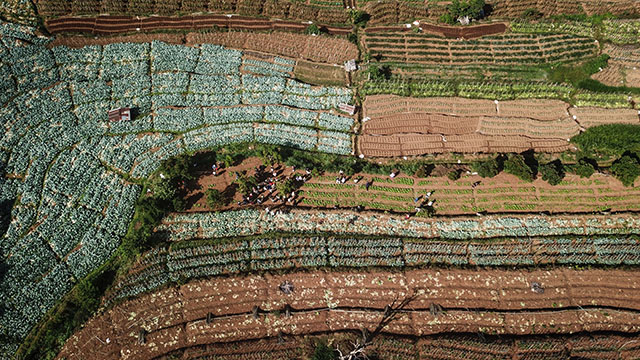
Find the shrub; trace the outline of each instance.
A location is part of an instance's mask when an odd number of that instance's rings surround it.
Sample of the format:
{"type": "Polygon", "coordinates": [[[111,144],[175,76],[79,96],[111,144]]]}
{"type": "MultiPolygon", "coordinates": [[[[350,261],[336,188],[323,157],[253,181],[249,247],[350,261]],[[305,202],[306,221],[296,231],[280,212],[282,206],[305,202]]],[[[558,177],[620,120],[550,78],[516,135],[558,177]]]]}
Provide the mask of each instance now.
{"type": "Polygon", "coordinates": [[[555,161],[551,162],[540,166],[540,172],[542,175],[542,179],[552,185],[556,185],[560,183],[563,179],[565,175],[564,167],[559,159],[555,161]]]}
{"type": "Polygon", "coordinates": [[[636,152],[640,151],[640,125],[626,124],[612,124],[608,125],[602,125],[589,128],[580,134],[572,138],[572,142],[578,145],[582,151],[589,155],[590,154],[619,157],[626,152],[636,152]]]}
{"type": "Polygon", "coordinates": [[[587,178],[591,176],[595,172],[595,168],[593,164],[593,161],[585,158],[580,158],[576,164],[572,166],[572,171],[576,174],[583,178],[587,178]]]}
{"type": "Polygon", "coordinates": [[[321,32],[320,28],[315,24],[311,24],[305,29],[305,33],[311,35],[319,35],[321,32]]]}
{"type": "Polygon", "coordinates": [[[478,173],[478,175],[484,178],[488,178],[496,176],[501,170],[500,164],[497,158],[493,158],[483,161],[476,161],[471,164],[471,167],[473,171],[478,173]]]}
{"type": "Polygon", "coordinates": [[[525,181],[530,182],[534,180],[534,175],[532,169],[527,165],[523,156],[519,154],[515,154],[510,156],[505,160],[504,165],[504,171],[513,175],[525,181]]]}
{"type": "Polygon", "coordinates": [[[208,206],[212,209],[217,209],[223,206],[224,204],[224,196],[219,190],[210,188],[206,190],[205,194],[206,198],[206,202],[208,206]]]}
{"type": "Polygon", "coordinates": [[[461,175],[459,170],[451,170],[453,171],[449,171],[447,175],[450,180],[454,181],[459,179],[461,175]]]}
{"type": "Polygon", "coordinates": [[[636,155],[626,154],[614,162],[611,168],[612,173],[626,186],[632,186],[635,180],[640,174],[640,163],[636,155]]]}

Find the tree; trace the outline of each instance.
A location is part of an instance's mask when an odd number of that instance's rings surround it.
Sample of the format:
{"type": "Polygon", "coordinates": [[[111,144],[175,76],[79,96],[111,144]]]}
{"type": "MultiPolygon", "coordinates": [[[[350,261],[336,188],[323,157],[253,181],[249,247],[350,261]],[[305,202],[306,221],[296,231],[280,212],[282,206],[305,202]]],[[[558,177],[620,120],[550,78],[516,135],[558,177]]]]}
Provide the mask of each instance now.
{"type": "Polygon", "coordinates": [[[280,153],[280,149],[275,146],[264,145],[266,146],[261,147],[259,151],[259,156],[263,162],[264,166],[271,166],[276,164],[282,162],[282,157],[280,153]]]}
{"type": "Polygon", "coordinates": [[[635,180],[640,174],[640,164],[637,157],[630,154],[624,154],[621,158],[614,162],[611,168],[612,173],[626,186],[631,186],[634,184],[635,180]]]}
{"type": "Polygon", "coordinates": [[[350,16],[352,21],[354,25],[359,26],[364,26],[369,19],[370,19],[370,15],[365,12],[361,10],[357,10],[353,9],[350,12],[350,16]]]}
{"type": "Polygon", "coordinates": [[[357,360],[368,359],[366,352],[367,348],[372,345],[373,339],[381,333],[390,323],[394,321],[397,317],[416,297],[415,294],[405,298],[400,302],[398,303],[397,298],[390,304],[385,307],[382,319],[378,324],[376,328],[371,332],[366,329],[362,328],[362,340],[353,344],[354,349],[347,353],[343,353],[339,348],[335,348],[339,355],[338,360],[357,360]]]}
{"type": "Polygon", "coordinates": [[[245,174],[241,174],[235,182],[238,184],[238,188],[241,193],[245,195],[248,195],[253,189],[257,184],[256,178],[252,176],[248,176],[245,174]]]}
{"type": "Polygon", "coordinates": [[[544,15],[538,9],[534,8],[529,8],[525,9],[521,17],[524,19],[531,20],[535,20],[539,19],[544,15]]]}
{"type": "Polygon", "coordinates": [[[583,178],[589,178],[595,171],[594,164],[593,166],[593,161],[586,158],[580,158],[577,163],[578,164],[573,165],[572,170],[573,172],[583,178]]]}
{"type": "Polygon", "coordinates": [[[525,181],[530,182],[534,180],[534,175],[532,169],[527,165],[523,156],[519,154],[510,155],[504,163],[504,171],[513,175],[525,181]]]}
{"type": "Polygon", "coordinates": [[[207,205],[212,209],[217,209],[224,205],[224,197],[220,191],[216,189],[210,188],[208,189],[207,189],[205,193],[207,205]]]}
{"type": "Polygon", "coordinates": [[[473,171],[478,173],[478,175],[484,178],[490,178],[495,176],[501,171],[501,167],[499,162],[497,158],[492,158],[487,160],[481,161],[476,161],[472,162],[471,167],[473,171]]]}
{"type": "Polygon", "coordinates": [[[368,72],[370,76],[370,80],[374,81],[377,80],[389,80],[391,76],[391,70],[389,66],[385,65],[381,66],[372,64],[368,68],[368,72]]]}
{"type": "Polygon", "coordinates": [[[551,162],[540,166],[540,172],[542,175],[542,179],[552,185],[556,185],[560,183],[563,179],[565,175],[564,167],[559,159],[555,161],[551,162]]]}
{"type": "Polygon", "coordinates": [[[447,8],[448,12],[444,14],[440,17],[440,20],[446,23],[454,25],[460,18],[468,17],[471,20],[477,20],[483,18],[485,14],[484,15],[485,1],[483,0],[468,0],[466,1],[454,0],[447,8]]]}

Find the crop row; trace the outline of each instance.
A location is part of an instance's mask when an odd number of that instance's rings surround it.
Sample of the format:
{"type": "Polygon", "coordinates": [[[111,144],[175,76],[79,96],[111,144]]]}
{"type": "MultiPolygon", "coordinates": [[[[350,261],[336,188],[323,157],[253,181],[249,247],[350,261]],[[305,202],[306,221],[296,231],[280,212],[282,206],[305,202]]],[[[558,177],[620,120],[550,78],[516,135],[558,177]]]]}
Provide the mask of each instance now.
{"type": "Polygon", "coordinates": [[[478,40],[455,40],[436,37],[432,35],[380,33],[365,36],[365,45],[372,56],[379,56],[382,61],[401,61],[409,63],[445,63],[530,64],[549,62],[563,62],[597,54],[597,45],[592,39],[567,35],[538,35],[516,34],[493,36],[488,36],[478,40]]]}
{"type": "Polygon", "coordinates": [[[620,215],[612,216],[583,215],[575,216],[540,216],[529,215],[496,217],[492,216],[454,219],[414,218],[405,221],[401,216],[374,214],[364,214],[343,210],[339,212],[291,210],[287,213],[268,214],[257,210],[248,209],[244,210],[210,213],[172,214],[156,229],[165,233],[170,242],[200,238],[215,238],[252,235],[273,232],[330,232],[340,234],[380,235],[431,238],[456,239],[462,240],[500,237],[581,235],[588,236],[640,233],[639,220],[629,216],[620,215]]]}
{"type": "Polygon", "coordinates": [[[510,27],[513,32],[522,33],[536,33],[540,34],[559,33],[565,33],[580,36],[594,37],[596,33],[605,41],[609,41],[615,44],[635,44],[639,42],[640,38],[640,21],[634,20],[604,20],[601,24],[595,25],[590,22],[573,21],[553,22],[538,22],[534,23],[526,22],[512,22],[510,27]]]}
{"type": "Polygon", "coordinates": [[[42,0],[38,2],[38,12],[45,16],[50,17],[69,15],[94,15],[106,13],[113,15],[146,15],[150,14],[171,15],[178,13],[208,12],[225,14],[232,13],[249,16],[284,18],[300,20],[312,20],[327,23],[343,24],[348,21],[348,15],[341,2],[331,1],[312,1],[310,5],[305,2],[286,0],[278,1],[277,4],[267,0],[253,1],[203,0],[197,1],[165,0],[95,0],[91,1],[83,0],[42,0]]]}
{"type": "Polygon", "coordinates": [[[397,81],[369,81],[365,83],[363,90],[365,95],[392,94],[401,96],[424,97],[444,97],[455,96],[471,98],[506,100],[511,99],[535,99],[539,98],[558,99],[568,99],[572,89],[566,85],[543,82],[525,82],[521,83],[499,82],[471,82],[457,83],[435,80],[418,82],[410,81],[397,81]]]}
{"type": "Polygon", "coordinates": [[[269,271],[306,267],[411,267],[437,264],[460,266],[526,266],[551,264],[574,265],[640,265],[640,243],[636,240],[618,236],[596,237],[572,237],[511,240],[507,241],[474,243],[431,241],[395,238],[376,238],[308,237],[294,236],[290,237],[268,238],[259,237],[219,244],[195,245],[178,243],[167,248],[157,249],[140,258],[140,264],[132,269],[129,275],[116,284],[109,298],[110,302],[152,291],[169,283],[183,279],[190,280],[194,278],[253,271],[269,271]]]}

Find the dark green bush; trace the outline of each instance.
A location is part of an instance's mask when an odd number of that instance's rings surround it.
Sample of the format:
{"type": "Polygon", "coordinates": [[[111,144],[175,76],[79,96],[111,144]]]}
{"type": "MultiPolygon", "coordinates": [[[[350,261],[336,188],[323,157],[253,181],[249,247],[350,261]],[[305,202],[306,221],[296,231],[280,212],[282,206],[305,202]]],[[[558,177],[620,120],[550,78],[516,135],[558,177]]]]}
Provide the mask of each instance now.
{"type": "Polygon", "coordinates": [[[611,172],[626,186],[632,186],[635,180],[640,174],[640,163],[636,155],[626,154],[612,164],[611,168],[611,172]]]}
{"type": "Polygon", "coordinates": [[[476,161],[472,162],[471,167],[473,171],[478,173],[478,175],[484,178],[490,178],[496,176],[501,170],[500,163],[497,158],[492,158],[487,160],[481,161],[476,161]]]}
{"type": "Polygon", "coordinates": [[[209,207],[214,210],[219,208],[223,206],[225,203],[223,194],[218,190],[216,189],[210,188],[205,191],[206,202],[209,207]]]}
{"type": "Polygon", "coordinates": [[[527,165],[523,156],[519,154],[513,154],[508,157],[505,161],[503,167],[504,167],[504,171],[517,177],[525,181],[530,182],[534,180],[534,174],[531,168],[527,165]]]}
{"type": "Polygon", "coordinates": [[[571,139],[587,156],[600,155],[618,157],[627,151],[634,152],[640,151],[640,125],[626,124],[611,124],[609,125],[603,125],[589,128],[585,131],[571,139]]]}
{"type": "Polygon", "coordinates": [[[542,164],[539,169],[539,170],[542,175],[542,179],[552,185],[556,185],[560,183],[563,179],[565,175],[564,167],[560,160],[557,160],[546,164],[542,164]]]}
{"type": "Polygon", "coordinates": [[[571,167],[572,171],[576,174],[583,178],[587,178],[591,176],[595,172],[595,168],[593,164],[593,160],[591,160],[584,158],[580,158],[576,164],[571,167]]]}

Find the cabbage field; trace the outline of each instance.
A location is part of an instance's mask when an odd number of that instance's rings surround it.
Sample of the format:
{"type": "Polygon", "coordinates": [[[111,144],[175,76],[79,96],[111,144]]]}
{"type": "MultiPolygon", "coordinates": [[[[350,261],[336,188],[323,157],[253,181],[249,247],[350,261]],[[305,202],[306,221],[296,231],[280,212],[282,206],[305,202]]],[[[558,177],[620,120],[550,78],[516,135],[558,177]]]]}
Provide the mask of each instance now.
{"type": "Polygon", "coordinates": [[[2,133],[0,139],[0,163],[7,165],[1,170],[9,176],[0,178],[0,201],[14,203],[7,232],[0,240],[0,249],[6,273],[0,280],[0,333],[4,347],[14,348],[33,326],[75,283],[109,258],[125,233],[141,188],[127,179],[148,177],[168,157],[237,142],[254,142],[285,145],[310,150],[341,154],[351,154],[353,119],[329,111],[351,101],[352,93],[347,88],[309,86],[290,79],[293,60],[281,59],[279,64],[244,59],[242,52],[208,44],[192,47],[162,43],[119,43],[75,49],[64,47],[47,48],[48,39],[35,35],[32,28],[5,23],[0,26],[0,92],[2,133]],[[141,114],[129,122],[108,122],[107,110],[131,106],[141,114]],[[240,74],[241,65],[256,74],[240,74]]]}

